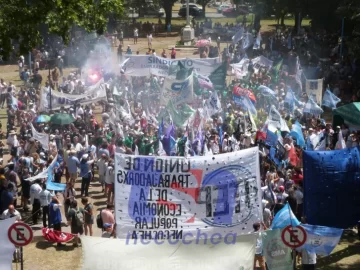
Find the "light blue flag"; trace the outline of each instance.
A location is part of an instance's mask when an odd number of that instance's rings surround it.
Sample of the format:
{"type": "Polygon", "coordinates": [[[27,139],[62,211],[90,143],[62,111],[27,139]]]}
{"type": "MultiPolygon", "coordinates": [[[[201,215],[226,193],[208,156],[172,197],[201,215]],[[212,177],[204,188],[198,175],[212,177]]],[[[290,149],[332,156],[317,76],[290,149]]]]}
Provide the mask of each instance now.
{"type": "Polygon", "coordinates": [[[265,142],[269,145],[273,147],[275,147],[278,141],[278,135],[275,133],[269,130],[267,130],[266,134],[266,138],[265,142]]]}
{"type": "Polygon", "coordinates": [[[296,97],[293,91],[289,88],[285,97],[284,102],[284,103],[288,105],[288,108],[290,112],[293,112],[295,108],[295,106],[298,106],[298,108],[301,104],[297,98],[296,97]]]}
{"type": "Polygon", "coordinates": [[[254,38],[252,33],[246,33],[245,35],[244,33],[244,38],[242,46],[244,50],[245,50],[251,46],[251,44],[252,46],[254,42],[254,38]]]}
{"type": "Polygon", "coordinates": [[[244,32],[244,29],[242,28],[238,30],[232,38],[233,45],[234,44],[235,44],[239,42],[243,36],[244,32]]]}
{"type": "Polygon", "coordinates": [[[308,101],[305,105],[303,112],[306,113],[313,114],[314,116],[318,116],[322,114],[323,112],[323,111],[319,105],[309,96],[308,101]]]}
{"type": "Polygon", "coordinates": [[[290,225],[294,227],[295,227],[301,224],[293,213],[291,209],[289,204],[287,203],[275,216],[273,220],[272,224],[270,228],[273,229],[281,229],[285,227],[290,225]]]}
{"type": "Polygon", "coordinates": [[[248,111],[253,115],[257,116],[257,111],[254,105],[251,100],[250,100],[248,96],[237,96],[233,95],[233,99],[236,104],[240,106],[246,111],[248,111]]]}
{"type": "Polygon", "coordinates": [[[303,148],[304,146],[305,148],[305,140],[303,135],[301,126],[299,122],[297,120],[295,124],[293,124],[293,125],[289,135],[295,138],[296,138],[297,145],[298,145],[303,148]]]}
{"type": "Polygon", "coordinates": [[[258,92],[259,90],[261,94],[265,96],[271,96],[276,97],[275,91],[274,91],[268,87],[263,85],[262,85],[258,87],[258,92]]]}
{"type": "Polygon", "coordinates": [[[57,159],[57,155],[47,169],[47,179],[46,188],[47,190],[58,191],[64,191],[66,188],[66,184],[62,184],[53,182],[54,176],[54,170],[56,163],[57,159]]]}
{"type": "Polygon", "coordinates": [[[307,238],[305,244],[299,249],[305,249],[309,252],[315,253],[321,255],[327,256],[331,253],[338,243],[343,233],[343,229],[321,226],[305,224],[300,224],[305,230],[307,234],[307,238]]]}
{"type": "Polygon", "coordinates": [[[327,89],[324,94],[322,102],[322,106],[328,107],[332,109],[335,109],[337,104],[338,103],[342,100],[339,98],[328,89],[327,89]]]}

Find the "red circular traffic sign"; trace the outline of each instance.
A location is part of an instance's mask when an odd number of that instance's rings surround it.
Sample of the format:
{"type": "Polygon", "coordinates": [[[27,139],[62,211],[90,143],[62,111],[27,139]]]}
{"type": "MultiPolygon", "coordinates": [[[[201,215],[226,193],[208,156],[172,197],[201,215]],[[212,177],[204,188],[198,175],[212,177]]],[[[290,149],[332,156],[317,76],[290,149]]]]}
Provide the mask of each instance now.
{"type": "Polygon", "coordinates": [[[12,224],[9,228],[8,233],[8,237],[10,241],[11,242],[16,246],[25,246],[29,244],[32,241],[33,237],[33,232],[30,226],[24,223],[17,222],[19,223],[17,223],[12,224]]]}
{"type": "Polygon", "coordinates": [[[294,227],[293,228],[290,224],[289,226],[285,227],[282,231],[281,237],[284,244],[289,247],[295,249],[300,247],[305,244],[307,238],[307,234],[304,228],[300,226],[294,227]]]}

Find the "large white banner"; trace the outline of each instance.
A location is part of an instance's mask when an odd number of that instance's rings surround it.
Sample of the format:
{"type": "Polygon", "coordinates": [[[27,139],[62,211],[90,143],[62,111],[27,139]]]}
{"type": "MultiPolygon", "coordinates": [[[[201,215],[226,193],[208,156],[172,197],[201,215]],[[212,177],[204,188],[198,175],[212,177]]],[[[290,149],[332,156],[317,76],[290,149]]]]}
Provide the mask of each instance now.
{"type": "Polygon", "coordinates": [[[250,59],[246,58],[243,58],[240,62],[235,64],[231,64],[232,69],[232,73],[234,74],[236,78],[241,79],[246,76],[247,76],[248,72],[249,62],[250,64],[250,59]]]}
{"type": "Polygon", "coordinates": [[[161,92],[161,104],[166,106],[170,100],[171,102],[172,100],[173,105],[178,105],[182,103],[192,102],[193,98],[193,75],[191,72],[191,75],[184,80],[180,80],[172,79],[168,77],[165,78],[163,86],[161,92]]]}
{"type": "Polygon", "coordinates": [[[254,257],[255,251],[256,234],[249,234],[240,236],[229,241],[214,239],[201,240],[197,242],[189,240],[176,240],[172,241],[160,240],[148,240],[114,239],[94,237],[81,237],[83,256],[83,270],[145,270],[173,269],[180,270],[187,270],[191,269],[202,270],[253,270],[254,257]]]}
{"type": "Polygon", "coordinates": [[[307,95],[313,97],[313,100],[320,105],[321,105],[322,101],[323,83],[323,79],[313,80],[308,80],[307,78],[306,83],[306,91],[307,95]]]}
{"type": "Polygon", "coordinates": [[[60,109],[62,106],[67,107],[73,106],[75,103],[82,104],[96,103],[98,101],[106,99],[106,92],[104,84],[102,79],[95,85],[88,87],[85,94],[77,95],[68,94],[62,93],[51,89],[51,94],[49,88],[43,88],[41,92],[40,98],[40,102],[39,111],[50,111],[50,96],[51,98],[51,109],[54,110],[60,109]]]}
{"type": "Polygon", "coordinates": [[[152,75],[161,76],[167,76],[169,71],[170,66],[178,65],[179,60],[186,68],[192,68],[198,73],[202,75],[208,76],[220,66],[220,62],[219,58],[209,58],[195,59],[191,58],[173,59],[164,58],[156,56],[148,55],[131,55],[122,63],[121,68],[125,74],[131,76],[148,76],[152,75]]]}
{"type": "Polygon", "coordinates": [[[115,161],[116,176],[115,181],[115,201],[117,238],[128,238],[161,239],[165,238],[180,239],[187,235],[197,238],[211,237],[217,235],[221,237],[230,233],[238,234],[247,234],[253,231],[252,223],[262,221],[262,211],[260,185],[258,147],[221,155],[186,158],[171,157],[137,156],[116,154],[115,161]]]}
{"type": "Polygon", "coordinates": [[[16,222],[16,218],[10,218],[12,219],[0,220],[0,241],[1,245],[0,252],[0,269],[3,270],[12,270],[12,264],[13,254],[15,250],[15,246],[9,241],[8,232],[9,227],[16,222]]]}
{"type": "Polygon", "coordinates": [[[49,134],[43,133],[38,132],[31,123],[32,136],[35,140],[39,141],[42,146],[45,150],[48,150],[49,148],[49,134]]]}

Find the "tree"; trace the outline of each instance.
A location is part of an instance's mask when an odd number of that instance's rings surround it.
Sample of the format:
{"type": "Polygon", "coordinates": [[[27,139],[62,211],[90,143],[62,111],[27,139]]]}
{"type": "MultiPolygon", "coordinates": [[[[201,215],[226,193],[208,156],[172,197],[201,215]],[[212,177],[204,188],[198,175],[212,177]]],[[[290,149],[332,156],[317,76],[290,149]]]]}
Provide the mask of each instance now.
{"type": "Polygon", "coordinates": [[[213,0],[197,0],[197,4],[201,5],[203,10],[203,15],[205,18],[206,5],[213,0]]]}
{"type": "Polygon", "coordinates": [[[166,29],[166,25],[170,24],[171,26],[172,14],[172,8],[175,2],[177,2],[177,0],[157,0],[159,1],[161,6],[164,8],[165,12],[165,27],[166,29]]]}
{"type": "Polygon", "coordinates": [[[19,49],[21,54],[25,54],[38,45],[42,44],[42,37],[40,33],[40,28],[45,24],[48,28],[50,33],[58,35],[62,38],[66,45],[71,37],[71,30],[73,26],[79,26],[90,32],[95,30],[98,34],[102,34],[106,28],[108,21],[108,15],[111,13],[120,16],[123,14],[123,0],[96,0],[92,1],[84,0],[69,1],[65,0],[46,0],[36,1],[30,0],[26,1],[20,0],[0,0],[0,34],[0,48],[2,48],[2,57],[6,60],[10,54],[12,49],[12,42],[20,43],[19,49]]]}

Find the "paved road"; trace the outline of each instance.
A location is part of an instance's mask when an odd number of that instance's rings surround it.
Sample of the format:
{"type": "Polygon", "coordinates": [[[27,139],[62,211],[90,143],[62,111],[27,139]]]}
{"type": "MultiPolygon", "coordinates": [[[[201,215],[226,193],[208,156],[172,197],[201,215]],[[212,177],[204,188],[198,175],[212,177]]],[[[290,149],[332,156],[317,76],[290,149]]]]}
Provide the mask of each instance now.
{"type": "MultiPolygon", "coordinates": [[[[206,12],[206,17],[209,18],[224,18],[224,17],[221,13],[211,12],[206,12]]],[[[132,18],[137,18],[140,16],[136,13],[132,14],[129,14],[129,17],[132,18]]],[[[173,12],[172,15],[173,18],[178,18],[179,16],[178,17],[178,12],[173,12]]]]}

